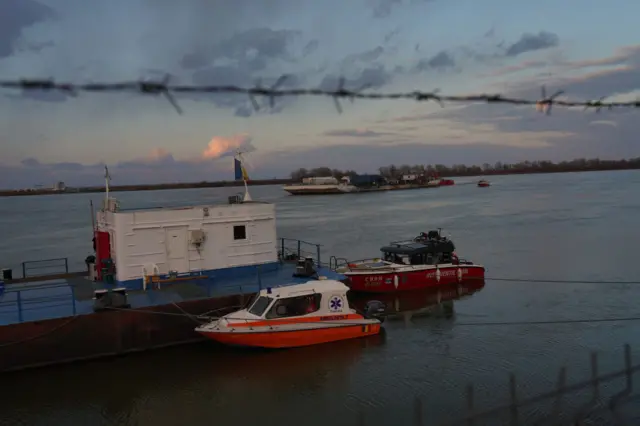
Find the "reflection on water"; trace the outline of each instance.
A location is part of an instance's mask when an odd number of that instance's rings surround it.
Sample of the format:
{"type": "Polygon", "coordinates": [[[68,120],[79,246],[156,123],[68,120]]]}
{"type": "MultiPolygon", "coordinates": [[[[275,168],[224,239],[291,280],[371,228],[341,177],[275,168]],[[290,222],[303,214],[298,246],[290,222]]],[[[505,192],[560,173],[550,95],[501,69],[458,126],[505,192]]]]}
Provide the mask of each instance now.
{"type": "Polygon", "coordinates": [[[99,412],[89,416],[91,425],[99,419],[110,424],[129,424],[129,420],[142,414],[153,417],[155,424],[175,424],[175,411],[181,411],[189,406],[206,402],[206,407],[199,407],[195,420],[210,410],[233,411],[240,408],[228,406],[233,401],[246,400],[253,403],[256,395],[260,395],[259,408],[278,403],[279,398],[297,398],[322,393],[322,389],[342,389],[349,386],[349,370],[360,361],[364,353],[384,345],[386,333],[382,331],[381,335],[290,350],[268,350],[231,348],[211,342],[159,351],[155,352],[151,363],[147,353],[113,359],[6,375],[3,379],[3,388],[12,390],[0,400],[4,424],[20,424],[27,418],[29,424],[50,424],[53,419],[59,422],[77,420],[79,407],[97,407],[99,412]],[[74,389],[74,393],[58,392],[60,386],[74,389]],[[34,405],[39,407],[37,412],[29,412],[34,405]]]}
{"type": "Polygon", "coordinates": [[[451,318],[454,313],[454,301],[462,298],[468,297],[484,288],[485,284],[484,280],[469,280],[460,283],[420,290],[391,293],[368,294],[364,293],[349,293],[350,305],[363,312],[368,301],[376,300],[385,303],[385,310],[382,315],[385,320],[402,320],[408,323],[412,318],[425,317],[440,317],[451,318]]]}

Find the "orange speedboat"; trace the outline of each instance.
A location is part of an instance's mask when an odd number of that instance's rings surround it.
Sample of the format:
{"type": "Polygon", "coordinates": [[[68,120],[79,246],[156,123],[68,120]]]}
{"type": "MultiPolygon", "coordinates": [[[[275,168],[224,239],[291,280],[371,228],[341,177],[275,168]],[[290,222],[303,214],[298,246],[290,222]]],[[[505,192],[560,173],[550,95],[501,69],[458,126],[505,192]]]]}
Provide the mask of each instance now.
{"type": "Polygon", "coordinates": [[[264,289],[257,294],[247,308],[224,316],[196,328],[196,331],[213,340],[229,345],[268,348],[287,348],[305,346],[378,334],[382,323],[373,314],[382,310],[380,301],[369,306],[367,314],[361,314],[350,308],[347,297],[348,287],[341,282],[332,280],[316,280],[304,283],[264,289]]]}

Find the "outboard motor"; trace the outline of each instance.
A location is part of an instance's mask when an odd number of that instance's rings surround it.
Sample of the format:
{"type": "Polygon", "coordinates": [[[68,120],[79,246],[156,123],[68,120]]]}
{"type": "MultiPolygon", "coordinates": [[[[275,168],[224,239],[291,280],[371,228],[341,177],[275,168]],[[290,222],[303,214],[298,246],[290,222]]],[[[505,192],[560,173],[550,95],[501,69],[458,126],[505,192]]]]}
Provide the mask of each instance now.
{"type": "Polygon", "coordinates": [[[298,259],[295,271],[293,275],[295,277],[311,277],[316,275],[317,273],[314,267],[313,263],[313,259],[309,257],[305,257],[307,258],[302,258],[298,259]]]}
{"type": "Polygon", "coordinates": [[[384,323],[384,314],[386,310],[386,304],[380,301],[375,300],[371,300],[366,303],[364,311],[364,316],[367,318],[375,318],[384,323]]]}

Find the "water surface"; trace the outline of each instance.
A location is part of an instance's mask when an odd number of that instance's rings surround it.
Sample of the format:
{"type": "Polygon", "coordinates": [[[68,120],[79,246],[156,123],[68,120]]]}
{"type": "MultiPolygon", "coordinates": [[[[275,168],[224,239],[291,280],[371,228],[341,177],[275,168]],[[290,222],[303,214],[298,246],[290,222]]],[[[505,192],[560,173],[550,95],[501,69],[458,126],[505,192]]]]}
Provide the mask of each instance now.
{"type": "MultiPolygon", "coordinates": [[[[384,323],[385,334],[376,338],[288,351],[268,352],[237,352],[203,344],[96,362],[21,373],[2,377],[1,424],[57,425],[78,424],[131,425],[207,425],[221,421],[249,424],[355,424],[358,410],[367,409],[367,424],[410,423],[414,396],[422,396],[426,419],[437,420],[464,408],[464,385],[475,381],[479,402],[500,402],[507,397],[508,371],[516,372],[522,394],[549,389],[555,383],[557,368],[568,364],[570,381],[587,378],[589,350],[599,351],[603,371],[622,367],[622,344],[638,344],[638,322],[494,326],[468,325],[476,323],[636,316],[640,286],[631,284],[529,283],[488,280],[483,290],[454,304],[454,317],[428,316],[384,323]]],[[[323,255],[359,258],[379,255],[378,248],[391,240],[407,238],[438,227],[451,234],[461,255],[487,266],[487,277],[597,281],[640,281],[636,247],[640,237],[640,175],[637,171],[491,177],[491,188],[479,188],[471,184],[433,189],[333,196],[290,197],[278,187],[252,187],[253,198],[277,202],[279,236],[323,243],[323,255]]],[[[91,222],[88,200],[100,203],[101,194],[74,195],[0,198],[0,265],[18,268],[21,261],[68,255],[73,270],[84,266],[84,259],[91,251],[91,222]]],[[[224,201],[236,188],[116,193],[124,208],[224,201]]],[[[457,183],[471,182],[472,178],[460,178],[457,183]]]]}

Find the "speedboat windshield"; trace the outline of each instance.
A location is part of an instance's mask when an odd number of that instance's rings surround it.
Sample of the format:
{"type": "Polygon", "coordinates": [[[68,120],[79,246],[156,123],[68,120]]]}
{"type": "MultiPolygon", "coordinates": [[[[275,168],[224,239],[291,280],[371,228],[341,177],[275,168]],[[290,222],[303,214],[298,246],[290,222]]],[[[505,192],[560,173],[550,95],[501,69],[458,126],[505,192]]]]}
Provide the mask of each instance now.
{"type": "Polygon", "coordinates": [[[269,297],[263,296],[259,296],[253,303],[248,310],[248,312],[254,315],[258,316],[262,316],[273,300],[274,299],[269,297]]]}

